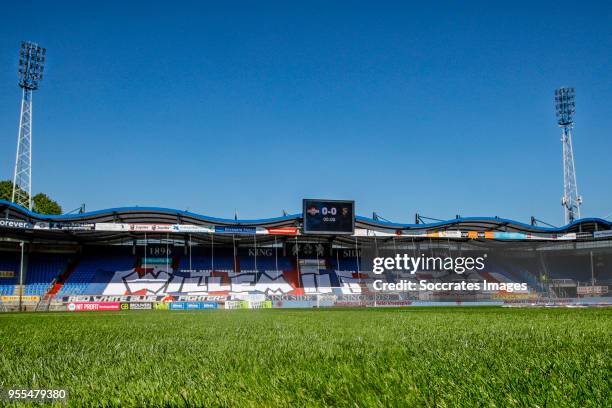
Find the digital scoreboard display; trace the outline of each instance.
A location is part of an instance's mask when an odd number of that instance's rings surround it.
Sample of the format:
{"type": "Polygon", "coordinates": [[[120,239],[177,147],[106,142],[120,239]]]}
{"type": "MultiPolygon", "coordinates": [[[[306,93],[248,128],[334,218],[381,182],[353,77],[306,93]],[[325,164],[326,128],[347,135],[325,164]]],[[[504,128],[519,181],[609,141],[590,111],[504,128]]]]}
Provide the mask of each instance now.
{"type": "Polygon", "coordinates": [[[334,200],[304,199],[303,201],[304,233],[333,234],[353,234],[355,217],[354,207],[354,201],[334,200]]]}

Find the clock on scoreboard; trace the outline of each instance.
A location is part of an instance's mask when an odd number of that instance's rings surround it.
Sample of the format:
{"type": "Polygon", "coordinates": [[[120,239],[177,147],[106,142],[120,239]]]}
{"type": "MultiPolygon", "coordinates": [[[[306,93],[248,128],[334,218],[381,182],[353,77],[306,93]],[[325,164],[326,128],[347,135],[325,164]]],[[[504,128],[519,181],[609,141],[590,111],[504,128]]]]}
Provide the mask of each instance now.
{"type": "Polygon", "coordinates": [[[354,234],[354,229],[355,216],[354,207],[355,209],[354,201],[338,200],[303,199],[303,214],[304,220],[303,233],[331,234],[354,234]]]}

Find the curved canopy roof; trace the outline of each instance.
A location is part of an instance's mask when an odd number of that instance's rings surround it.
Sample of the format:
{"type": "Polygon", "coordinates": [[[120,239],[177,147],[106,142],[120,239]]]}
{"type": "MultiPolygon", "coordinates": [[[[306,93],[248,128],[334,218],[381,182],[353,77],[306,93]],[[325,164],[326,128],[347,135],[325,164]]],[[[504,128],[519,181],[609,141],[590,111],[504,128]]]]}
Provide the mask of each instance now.
{"type": "MultiPolygon", "coordinates": [[[[300,226],[302,219],[301,213],[272,218],[244,220],[237,220],[212,217],[182,210],[156,207],[121,207],[87,212],[79,214],[55,215],[46,215],[35,213],[13,203],[0,199],[0,209],[6,218],[31,222],[107,223],[154,224],[183,224],[217,226],[237,226],[262,227],[266,228],[275,227],[300,226]]],[[[591,232],[612,229],[612,222],[599,218],[584,218],[561,227],[550,227],[536,226],[508,219],[497,217],[464,217],[432,223],[414,224],[383,221],[357,215],[355,224],[356,228],[360,228],[387,231],[416,231],[420,230],[441,231],[456,229],[475,231],[496,231],[538,233],[552,233],[591,232]]]]}

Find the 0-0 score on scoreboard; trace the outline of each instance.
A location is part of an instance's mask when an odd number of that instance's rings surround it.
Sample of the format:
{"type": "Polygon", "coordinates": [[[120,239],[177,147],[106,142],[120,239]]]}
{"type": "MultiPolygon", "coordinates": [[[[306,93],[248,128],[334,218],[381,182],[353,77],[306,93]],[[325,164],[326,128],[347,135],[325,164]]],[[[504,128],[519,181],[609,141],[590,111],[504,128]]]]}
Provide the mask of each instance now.
{"type": "Polygon", "coordinates": [[[354,234],[354,229],[355,216],[354,207],[354,201],[336,200],[304,199],[303,202],[304,233],[331,234],[354,234]]]}

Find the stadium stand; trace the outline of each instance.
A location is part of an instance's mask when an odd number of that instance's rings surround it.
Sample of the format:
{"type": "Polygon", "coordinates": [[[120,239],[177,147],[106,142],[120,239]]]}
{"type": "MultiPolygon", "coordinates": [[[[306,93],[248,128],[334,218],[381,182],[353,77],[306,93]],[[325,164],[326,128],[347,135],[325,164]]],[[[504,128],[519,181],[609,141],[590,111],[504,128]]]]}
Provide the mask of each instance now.
{"type": "Polygon", "coordinates": [[[49,290],[52,284],[65,270],[70,259],[68,255],[57,253],[33,253],[29,255],[28,264],[28,268],[26,278],[25,294],[28,295],[44,296],[49,290]]]}
{"type": "MultiPolygon", "coordinates": [[[[24,294],[42,296],[49,292],[54,282],[58,287],[55,296],[142,293],[189,293],[268,290],[274,292],[278,290],[285,292],[300,288],[306,293],[331,293],[352,294],[369,292],[373,280],[380,277],[367,270],[357,270],[358,261],[356,257],[305,257],[299,260],[299,279],[295,280],[297,263],[295,257],[272,251],[261,252],[257,259],[248,251],[241,251],[236,260],[236,272],[231,248],[216,249],[214,259],[207,249],[200,248],[194,254],[186,255],[182,249],[168,259],[169,265],[162,259],[155,263],[143,264],[144,257],[133,254],[133,247],[103,246],[89,249],[81,253],[62,253],[34,252],[29,255],[24,294]]],[[[475,282],[526,282],[534,291],[543,292],[549,287],[541,279],[543,267],[536,258],[525,257],[514,259],[493,256],[488,259],[486,270],[462,275],[440,271],[417,272],[413,274],[402,271],[386,271],[383,276],[390,282],[426,280],[436,282],[465,280],[475,282]]],[[[547,257],[544,262],[552,280],[562,279],[572,282],[590,282],[591,274],[584,264],[588,259],[586,255],[579,257],[554,254],[547,257]]],[[[0,270],[13,271],[15,276],[1,278],[0,295],[10,295],[15,293],[15,286],[18,282],[19,252],[1,251],[0,256],[0,270]]],[[[602,272],[596,268],[596,278],[601,279],[602,272]]]]}
{"type": "Polygon", "coordinates": [[[17,252],[1,251],[0,254],[0,269],[3,273],[3,277],[0,277],[0,296],[13,295],[15,287],[18,283],[19,269],[19,255],[17,252]]]}
{"type": "Polygon", "coordinates": [[[134,267],[134,256],[130,254],[129,250],[124,249],[110,248],[109,250],[99,249],[90,253],[82,254],[78,263],[68,278],[64,281],[62,286],[55,296],[59,297],[73,295],[91,294],[89,295],[101,294],[110,282],[112,277],[116,271],[127,270],[134,267]]]}

